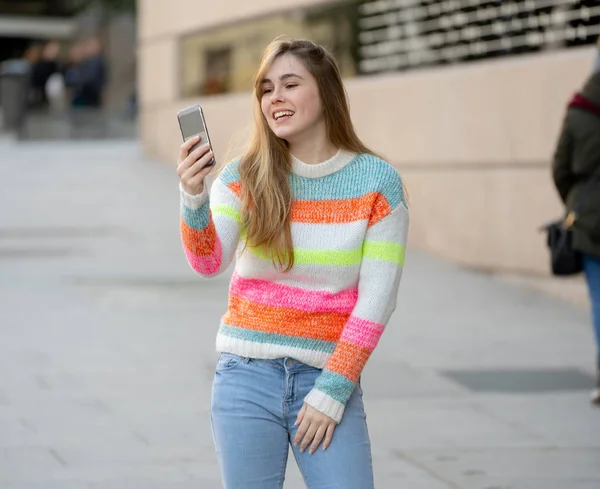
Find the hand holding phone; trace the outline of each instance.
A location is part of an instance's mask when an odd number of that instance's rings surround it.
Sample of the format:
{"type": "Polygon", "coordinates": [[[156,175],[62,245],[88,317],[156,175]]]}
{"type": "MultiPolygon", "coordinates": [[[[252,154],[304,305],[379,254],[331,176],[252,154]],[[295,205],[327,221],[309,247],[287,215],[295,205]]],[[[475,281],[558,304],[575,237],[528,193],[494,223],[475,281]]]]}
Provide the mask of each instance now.
{"type": "Polygon", "coordinates": [[[198,195],[204,190],[204,179],[211,170],[215,163],[214,155],[211,146],[205,121],[200,106],[194,106],[178,112],[178,118],[181,131],[184,142],[181,146],[177,167],[177,171],[183,190],[191,195],[198,195]]]}

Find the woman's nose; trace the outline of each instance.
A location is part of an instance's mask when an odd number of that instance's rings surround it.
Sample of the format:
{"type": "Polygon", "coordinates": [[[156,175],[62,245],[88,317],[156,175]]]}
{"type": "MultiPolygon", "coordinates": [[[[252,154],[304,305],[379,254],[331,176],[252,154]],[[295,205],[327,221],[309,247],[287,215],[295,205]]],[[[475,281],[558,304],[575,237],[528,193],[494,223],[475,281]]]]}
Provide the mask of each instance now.
{"type": "Polygon", "coordinates": [[[273,103],[282,102],[284,99],[283,95],[281,91],[277,89],[274,89],[273,94],[272,92],[271,103],[273,103]]]}

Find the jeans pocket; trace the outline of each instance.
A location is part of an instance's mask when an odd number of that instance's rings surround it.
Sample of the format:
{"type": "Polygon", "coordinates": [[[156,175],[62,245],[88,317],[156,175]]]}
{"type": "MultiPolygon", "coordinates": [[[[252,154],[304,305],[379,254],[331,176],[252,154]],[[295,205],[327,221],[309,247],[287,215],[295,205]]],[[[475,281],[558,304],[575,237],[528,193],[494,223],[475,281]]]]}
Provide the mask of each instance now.
{"type": "Polygon", "coordinates": [[[233,369],[241,363],[243,362],[244,358],[234,354],[228,353],[221,353],[218,359],[216,367],[216,372],[223,372],[228,371],[233,369]]]}

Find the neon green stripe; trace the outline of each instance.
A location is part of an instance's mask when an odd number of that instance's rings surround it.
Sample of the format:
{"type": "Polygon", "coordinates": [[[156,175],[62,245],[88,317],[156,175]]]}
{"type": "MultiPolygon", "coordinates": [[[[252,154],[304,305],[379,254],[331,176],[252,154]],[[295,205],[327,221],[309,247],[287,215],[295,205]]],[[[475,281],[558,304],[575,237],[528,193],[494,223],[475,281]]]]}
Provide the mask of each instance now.
{"type": "MultiPolygon", "coordinates": [[[[386,261],[403,266],[405,258],[405,246],[394,242],[375,242],[365,242],[362,249],[344,250],[294,249],[294,262],[297,264],[320,265],[349,266],[360,264],[363,257],[375,260],[386,261]]],[[[248,248],[253,254],[265,260],[270,260],[270,256],[261,249],[249,247],[248,248]]]]}
{"type": "MultiPolygon", "coordinates": [[[[361,249],[349,250],[326,250],[304,249],[294,249],[294,263],[297,264],[347,266],[360,264],[362,256],[361,249]]],[[[251,252],[262,259],[271,260],[263,250],[255,248],[247,247],[251,252]]]]}
{"type": "Polygon", "coordinates": [[[294,249],[294,257],[295,263],[302,264],[310,264],[348,266],[360,264],[362,256],[361,249],[349,250],[325,250],[303,249],[294,249]]]}
{"type": "Polygon", "coordinates": [[[383,261],[388,261],[403,266],[404,264],[406,250],[403,245],[393,242],[384,242],[368,241],[364,243],[363,250],[363,256],[366,258],[383,261]]]}
{"type": "Polygon", "coordinates": [[[234,220],[239,224],[241,224],[241,218],[240,213],[236,209],[229,205],[219,204],[211,208],[212,214],[226,216],[234,220]]]}

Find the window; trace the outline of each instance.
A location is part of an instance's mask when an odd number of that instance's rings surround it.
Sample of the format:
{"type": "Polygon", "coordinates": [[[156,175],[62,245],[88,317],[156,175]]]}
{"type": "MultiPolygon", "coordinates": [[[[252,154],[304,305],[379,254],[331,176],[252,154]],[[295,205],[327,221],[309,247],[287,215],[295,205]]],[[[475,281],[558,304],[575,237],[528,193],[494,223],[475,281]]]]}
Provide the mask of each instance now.
{"type": "Polygon", "coordinates": [[[216,49],[210,49],[203,53],[205,58],[205,70],[204,84],[201,90],[203,95],[212,95],[222,93],[226,93],[229,89],[231,51],[230,47],[216,49]]]}

